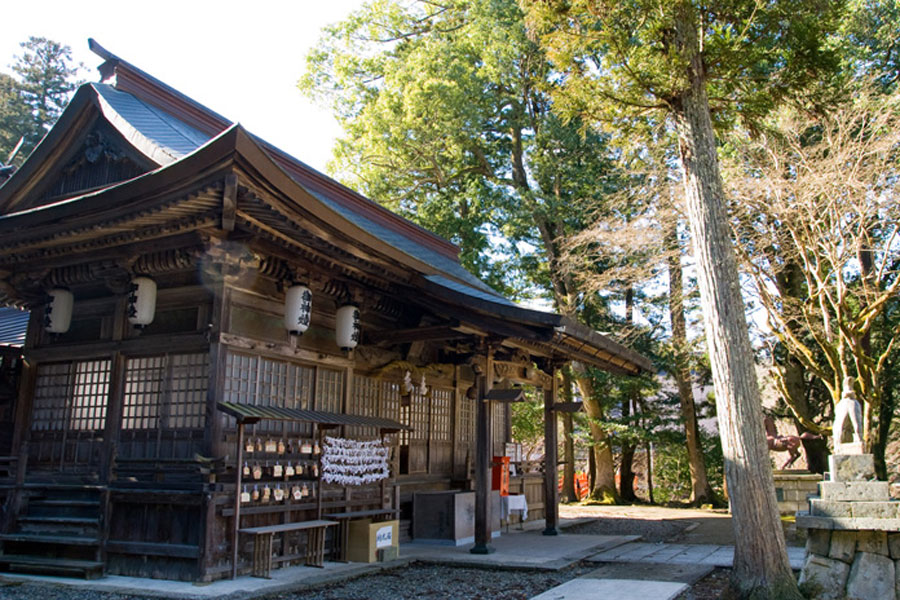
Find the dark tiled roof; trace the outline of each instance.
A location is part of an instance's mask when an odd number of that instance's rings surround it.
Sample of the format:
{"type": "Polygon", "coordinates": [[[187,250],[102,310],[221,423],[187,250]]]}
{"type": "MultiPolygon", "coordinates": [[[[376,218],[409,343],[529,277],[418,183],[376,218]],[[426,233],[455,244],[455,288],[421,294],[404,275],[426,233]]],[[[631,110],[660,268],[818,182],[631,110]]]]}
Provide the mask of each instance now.
{"type": "Polygon", "coordinates": [[[24,343],[30,312],[13,308],[0,308],[0,346],[14,346],[21,347],[24,343]]]}
{"type": "Polygon", "coordinates": [[[167,164],[192,152],[212,138],[158,108],[143,101],[131,94],[119,91],[107,84],[91,83],[89,84],[97,93],[105,116],[141,151],[159,164],[167,164]]]}

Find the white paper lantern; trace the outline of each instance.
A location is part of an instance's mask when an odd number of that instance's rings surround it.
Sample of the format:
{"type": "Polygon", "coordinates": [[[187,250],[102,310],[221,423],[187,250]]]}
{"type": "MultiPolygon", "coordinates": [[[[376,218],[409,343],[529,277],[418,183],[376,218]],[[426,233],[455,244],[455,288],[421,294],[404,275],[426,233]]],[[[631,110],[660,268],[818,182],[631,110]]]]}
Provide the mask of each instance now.
{"type": "Polygon", "coordinates": [[[132,280],[131,285],[131,289],[128,298],[127,314],[129,322],[137,328],[142,328],[152,323],[155,315],[155,309],[157,294],[157,285],[152,279],[144,277],[137,277],[132,280]]]}
{"type": "Polygon", "coordinates": [[[335,335],[337,344],[343,351],[348,351],[356,347],[360,338],[359,310],[356,306],[350,305],[346,305],[339,308],[336,313],[336,318],[335,335]]]}
{"type": "Polygon", "coordinates": [[[303,285],[293,285],[285,292],[285,303],[284,324],[289,333],[293,335],[301,335],[308,329],[311,317],[311,301],[312,295],[310,289],[303,285]]]}
{"type": "Polygon", "coordinates": [[[68,331],[70,327],[73,312],[74,298],[72,292],[66,289],[58,288],[49,292],[50,300],[46,306],[45,319],[45,330],[51,333],[64,333],[68,331]]]}

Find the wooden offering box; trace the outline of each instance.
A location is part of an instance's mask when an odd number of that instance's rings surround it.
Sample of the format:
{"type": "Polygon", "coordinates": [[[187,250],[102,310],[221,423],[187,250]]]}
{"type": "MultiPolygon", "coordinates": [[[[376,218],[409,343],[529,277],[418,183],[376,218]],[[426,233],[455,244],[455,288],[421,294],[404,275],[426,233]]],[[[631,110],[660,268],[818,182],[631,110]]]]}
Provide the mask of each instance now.
{"type": "Polygon", "coordinates": [[[399,524],[397,520],[374,522],[367,519],[349,522],[349,541],[347,551],[347,560],[354,562],[362,562],[371,563],[380,560],[391,560],[398,557],[399,524]],[[378,551],[382,551],[380,557],[378,551]]]}

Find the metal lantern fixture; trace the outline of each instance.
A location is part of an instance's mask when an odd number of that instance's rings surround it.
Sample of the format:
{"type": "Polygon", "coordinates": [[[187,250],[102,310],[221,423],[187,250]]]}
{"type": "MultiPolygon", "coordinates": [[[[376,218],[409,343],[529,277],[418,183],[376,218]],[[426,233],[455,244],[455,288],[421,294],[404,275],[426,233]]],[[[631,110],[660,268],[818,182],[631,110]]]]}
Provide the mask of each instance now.
{"type": "Polygon", "coordinates": [[[310,324],[311,314],[311,301],[312,295],[310,290],[307,286],[301,285],[294,285],[286,290],[285,297],[285,302],[284,323],[285,327],[291,335],[302,335],[308,328],[310,324]]]}
{"type": "Polygon", "coordinates": [[[44,325],[47,332],[59,334],[67,332],[70,327],[73,311],[74,297],[71,291],[63,288],[57,288],[49,292],[50,300],[46,306],[44,325]]]}
{"type": "Polygon", "coordinates": [[[359,309],[353,305],[346,305],[339,308],[336,313],[335,335],[337,344],[342,350],[347,351],[351,350],[357,346],[360,336],[359,309]]]}
{"type": "Polygon", "coordinates": [[[157,285],[152,279],[145,277],[137,277],[132,280],[128,300],[127,313],[129,322],[137,328],[142,328],[152,323],[155,315],[155,309],[157,294],[157,285]]]}

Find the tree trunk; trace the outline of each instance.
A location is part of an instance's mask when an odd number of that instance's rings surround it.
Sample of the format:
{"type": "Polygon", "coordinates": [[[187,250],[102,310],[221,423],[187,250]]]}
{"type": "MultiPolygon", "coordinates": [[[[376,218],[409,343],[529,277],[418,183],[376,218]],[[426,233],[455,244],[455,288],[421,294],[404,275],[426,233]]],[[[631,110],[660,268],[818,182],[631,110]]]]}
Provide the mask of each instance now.
{"type": "MultiPolygon", "coordinates": [[[[573,503],[578,501],[574,483],[575,469],[574,440],[573,436],[574,432],[573,417],[572,413],[564,412],[562,414],[564,437],[564,457],[563,484],[560,499],[562,503],[573,503]]],[[[569,368],[563,369],[563,395],[566,402],[573,402],[571,387],[572,383],[571,374],[569,368]]]]}
{"type": "Polygon", "coordinates": [[[684,313],[682,269],[676,227],[674,223],[667,234],[670,253],[668,257],[669,287],[669,309],[672,332],[672,341],[675,357],[675,366],[673,374],[676,381],[679,396],[681,413],[684,424],[691,482],[691,491],[690,504],[697,506],[715,501],[715,495],[708,480],[704,456],[701,447],[688,360],[686,329],[686,321],[684,313]]]}
{"type": "Polygon", "coordinates": [[[592,383],[583,365],[573,361],[572,366],[575,373],[576,382],[581,392],[585,410],[589,418],[589,427],[592,439],[592,446],[591,450],[594,460],[594,475],[590,495],[591,500],[607,503],[619,503],[619,498],[615,483],[615,471],[612,451],[610,446],[607,432],[602,428],[598,422],[603,420],[604,416],[602,406],[599,399],[595,396],[592,383]]]}
{"type": "Polygon", "coordinates": [[[689,215],[717,406],[719,430],[721,437],[736,540],[732,584],[740,597],[760,599],[802,599],[788,560],[763,429],[761,405],[734,252],[729,235],[723,187],[720,173],[698,36],[698,18],[689,2],[681,1],[675,8],[675,40],[686,67],[689,86],[672,103],[673,115],[677,129],[687,208],[689,215]]]}
{"type": "MultiPolygon", "coordinates": [[[[634,478],[633,463],[635,451],[635,447],[626,434],[621,439],[621,452],[619,486],[620,497],[625,502],[634,502],[636,498],[634,491],[634,478]]],[[[635,305],[633,285],[629,284],[625,289],[626,326],[629,330],[633,330],[635,305]]],[[[634,392],[627,390],[621,406],[623,421],[628,421],[633,412],[632,407],[636,407],[634,392]]]]}
{"type": "MultiPolygon", "coordinates": [[[[882,377],[880,378],[881,390],[879,396],[877,423],[872,435],[871,450],[874,457],[876,475],[879,480],[888,480],[888,471],[885,454],[889,438],[890,430],[896,404],[895,392],[896,386],[896,367],[894,358],[890,357],[885,363],[882,377]]],[[[889,329],[890,325],[887,321],[887,317],[883,314],[879,320],[882,328],[889,329]]]]}
{"type": "MultiPolygon", "coordinates": [[[[593,385],[584,365],[573,361],[572,366],[575,381],[580,390],[586,412],[589,417],[589,428],[592,440],[591,455],[594,460],[594,469],[591,484],[590,499],[608,503],[617,503],[619,499],[615,484],[615,467],[607,433],[595,420],[603,420],[603,409],[599,400],[594,397],[593,385]]],[[[554,228],[543,215],[535,214],[535,221],[544,243],[548,261],[551,266],[551,279],[556,304],[562,314],[576,318],[575,303],[575,285],[561,276],[562,270],[558,265],[558,252],[553,234],[554,228]]]]}

